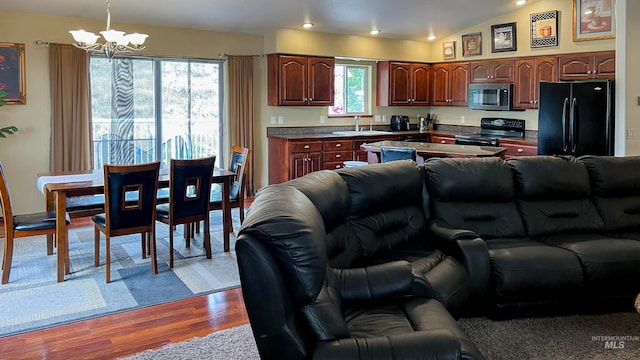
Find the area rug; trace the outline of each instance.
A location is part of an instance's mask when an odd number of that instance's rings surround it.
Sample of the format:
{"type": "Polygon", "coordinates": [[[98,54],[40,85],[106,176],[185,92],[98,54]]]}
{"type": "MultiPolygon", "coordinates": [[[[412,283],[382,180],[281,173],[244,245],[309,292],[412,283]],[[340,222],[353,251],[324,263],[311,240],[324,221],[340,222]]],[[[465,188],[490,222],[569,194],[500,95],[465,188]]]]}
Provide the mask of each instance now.
{"type": "MultiPolygon", "coordinates": [[[[569,360],[573,359],[610,360],[640,359],[640,316],[634,312],[599,315],[582,315],[517,319],[501,321],[494,321],[484,318],[460,319],[459,323],[488,360],[569,360]]],[[[260,359],[249,324],[214,333],[202,338],[195,338],[184,342],[166,345],[160,349],[147,351],[125,358],[127,360],[220,359],[260,359]]]]}
{"type": "MultiPolygon", "coordinates": [[[[61,283],[56,282],[56,255],[46,256],[46,237],[41,236],[17,239],[15,247],[10,282],[0,287],[0,337],[71,322],[220,291],[236,287],[240,285],[235,251],[223,252],[221,212],[211,212],[211,227],[212,259],[207,259],[204,251],[201,234],[197,234],[190,246],[186,248],[181,225],[174,231],[174,269],[169,268],[168,226],[160,223],[156,224],[158,264],[159,274],[152,275],[149,257],[142,259],[140,235],[121,236],[112,238],[111,249],[111,283],[105,283],[104,239],[101,243],[101,266],[94,267],[94,256],[93,227],[70,228],[69,235],[71,274],[61,283]]],[[[232,214],[235,231],[239,230],[239,214],[235,208],[232,214]]],[[[234,246],[235,236],[231,234],[231,250],[234,246]]],[[[0,256],[4,239],[0,239],[0,256]]]]}

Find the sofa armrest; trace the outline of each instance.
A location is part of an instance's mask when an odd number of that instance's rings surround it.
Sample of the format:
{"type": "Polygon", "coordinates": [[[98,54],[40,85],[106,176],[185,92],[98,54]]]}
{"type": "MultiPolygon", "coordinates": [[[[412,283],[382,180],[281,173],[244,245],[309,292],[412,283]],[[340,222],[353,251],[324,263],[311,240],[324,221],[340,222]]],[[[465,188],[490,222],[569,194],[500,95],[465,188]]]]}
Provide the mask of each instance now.
{"type": "Polygon", "coordinates": [[[367,338],[350,338],[318,343],[312,358],[322,360],[327,359],[419,359],[461,359],[461,345],[459,339],[454,336],[451,331],[444,329],[439,330],[419,331],[406,334],[367,338]]]}
{"type": "Polygon", "coordinates": [[[449,242],[458,240],[459,239],[472,239],[481,237],[473,231],[465,229],[457,229],[447,228],[440,225],[437,222],[433,221],[429,225],[429,230],[434,237],[435,237],[437,241],[445,241],[449,242]]]}
{"type": "Polygon", "coordinates": [[[355,301],[370,300],[410,294],[413,278],[410,262],[400,260],[362,268],[336,269],[331,268],[335,280],[329,286],[339,289],[342,300],[347,301],[355,301]]]}
{"type": "Polygon", "coordinates": [[[458,260],[462,262],[469,275],[473,291],[472,298],[475,306],[480,308],[484,307],[488,300],[489,289],[490,285],[490,275],[491,271],[487,245],[483,239],[479,238],[467,239],[455,240],[459,251],[458,260]]]}

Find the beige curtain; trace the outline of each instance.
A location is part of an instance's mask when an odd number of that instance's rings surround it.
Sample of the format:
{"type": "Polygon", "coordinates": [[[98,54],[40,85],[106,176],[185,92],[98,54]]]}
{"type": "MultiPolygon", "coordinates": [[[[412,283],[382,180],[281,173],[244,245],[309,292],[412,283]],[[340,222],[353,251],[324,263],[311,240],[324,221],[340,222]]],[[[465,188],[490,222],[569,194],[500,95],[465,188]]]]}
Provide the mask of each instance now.
{"type": "Polygon", "coordinates": [[[254,118],[253,105],[253,56],[228,56],[227,60],[229,76],[229,112],[230,120],[229,122],[230,144],[245,147],[251,149],[251,154],[248,172],[248,181],[246,185],[246,192],[248,196],[252,196],[255,192],[253,179],[254,167],[254,160],[257,156],[254,152],[253,129],[254,118]]]}
{"type": "Polygon", "coordinates": [[[91,170],[93,158],[91,120],[91,99],[89,73],[89,56],[87,52],[71,45],[61,44],[50,44],[50,77],[51,99],[51,136],[50,171],[54,172],[91,170]]]}

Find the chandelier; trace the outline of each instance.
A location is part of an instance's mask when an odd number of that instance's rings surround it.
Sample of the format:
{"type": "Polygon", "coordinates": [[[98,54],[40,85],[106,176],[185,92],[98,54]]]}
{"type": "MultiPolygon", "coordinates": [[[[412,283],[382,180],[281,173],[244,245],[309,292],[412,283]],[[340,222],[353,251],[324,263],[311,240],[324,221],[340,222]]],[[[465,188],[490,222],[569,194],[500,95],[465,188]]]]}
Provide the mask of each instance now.
{"type": "Polygon", "coordinates": [[[111,0],[107,0],[107,19],[106,30],[100,32],[106,43],[97,43],[99,35],[83,30],[75,30],[69,31],[76,42],[74,46],[92,53],[104,53],[109,60],[118,54],[130,53],[143,50],[145,48],[144,43],[148,35],[137,33],[130,34],[110,28],[110,10],[111,0]]]}

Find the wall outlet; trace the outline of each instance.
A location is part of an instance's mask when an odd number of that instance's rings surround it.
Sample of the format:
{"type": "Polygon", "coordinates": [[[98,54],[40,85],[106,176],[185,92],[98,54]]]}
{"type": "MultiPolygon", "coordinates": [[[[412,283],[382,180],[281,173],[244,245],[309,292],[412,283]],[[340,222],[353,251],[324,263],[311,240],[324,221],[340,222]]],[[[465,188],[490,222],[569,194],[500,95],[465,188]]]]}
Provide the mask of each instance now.
{"type": "Polygon", "coordinates": [[[324,124],[326,119],[325,116],[320,116],[320,123],[323,124],[324,124]]]}
{"type": "Polygon", "coordinates": [[[465,117],[466,116],[462,115],[460,117],[460,121],[463,125],[465,122],[465,117]]]}
{"type": "Polygon", "coordinates": [[[635,129],[633,128],[629,128],[626,130],[627,134],[627,139],[631,140],[636,138],[635,129]]]}
{"type": "Polygon", "coordinates": [[[375,115],[374,117],[374,121],[377,123],[381,122],[381,116],[379,115],[375,115]]]}
{"type": "Polygon", "coordinates": [[[271,124],[276,124],[276,118],[275,116],[271,116],[271,124]]]}
{"type": "Polygon", "coordinates": [[[284,116],[279,116],[278,119],[278,124],[282,124],[280,125],[284,124],[284,116]]]}
{"type": "Polygon", "coordinates": [[[387,119],[386,121],[386,115],[382,115],[382,122],[385,123],[386,123],[387,119]]]}

